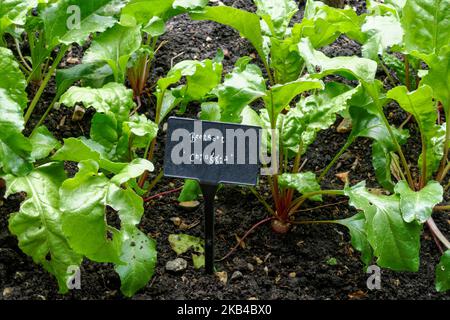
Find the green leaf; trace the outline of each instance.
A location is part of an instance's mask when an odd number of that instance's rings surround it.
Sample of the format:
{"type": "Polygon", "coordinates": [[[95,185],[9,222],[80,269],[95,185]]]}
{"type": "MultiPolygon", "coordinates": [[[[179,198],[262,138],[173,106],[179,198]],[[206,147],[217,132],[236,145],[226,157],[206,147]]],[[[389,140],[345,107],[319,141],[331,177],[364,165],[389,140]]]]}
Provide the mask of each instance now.
{"type": "Polygon", "coordinates": [[[201,104],[201,111],[200,118],[201,120],[210,121],[220,121],[221,117],[221,110],[219,104],[216,102],[206,102],[201,104]]]}
{"type": "Polygon", "coordinates": [[[7,32],[14,32],[14,29],[18,26],[24,26],[26,22],[28,13],[30,9],[36,6],[38,2],[37,0],[2,0],[0,7],[0,43],[2,40],[3,34],[7,32]]]}
{"type": "Polygon", "coordinates": [[[363,182],[351,188],[346,188],[346,194],[350,199],[350,205],[358,209],[363,211],[366,221],[365,227],[367,234],[367,238],[374,251],[379,266],[388,268],[398,271],[410,271],[417,272],[419,268],[420,234],[422,229],[421,225],[415,222],[408,223],[403,220],[400,208],[400,197],[397,195],[390,196],[376,195],[369,192],[366,188],[363,182]]]}
{"type": "Polygon", "coordinates": [[[194,180],[186,179],[182,190],[177,200],[180,202],[186,202],[196,200],[200,194],[202,194],[200,186],[198,182],[199,181],[194,180]]]}
{"type": "Polygon", "coordinates": [[[434,97],[443,104],[444,108],[449,115],[450,113],[450,45],[447,45],[440,50],[438,55],[434,55],[427,57],[425,61],[429,67],[429,71],[427,75],[423,78],[423,83],[428,85],[433,88],[433,97],[434,97]]]}
{"type": "Polygon", "coordinates": [[[88,88],[72,87],[64,94],[60,97],[60,102],[68,107],[74,107],[76,104],[81,103],[87,108],[92,107],[98,112],[104,113],[111,112],[115,114],[119,122],[123,122],[127,120],[130,111],[134,109],[135,105],[133,98],[133,92],[131,89],[127,89],[124,85],[116,83],[110,83],[99,89],[88,88]]]}
{"type": "Polygon", "coordinates": [[[50,132],[45,126],[39,126],[29,140],[32,147],[31,157],[35,160],[45,159],[52,151],[61,147],[60,142],[56,139],[54,137],[50,132]]]}
{"type": "Polygon", "coordinates": [[[403,9],[403,13],[401,21],[405,32],[404,42],[406,50],[410,53],[417,52],[427,55],[434,54],[438,54],[441,48],[449,44],[450,32],[450,0],[407,0],[403,9]]]}
{"type": "Polygon", "coordinates": [[[63,229],[73,249],[94,261],[103,262],[112,262],[120,265],[122,262],[120,258],[122,241],[120,232],[132,230],[139,223],[144,211],[142,198],[135,194],[130,188],[122,189],[120,185],[140,175],[147,169],[151,169],[153,165],[143,160],[136,160],[128,165],[117,175],[110,180],[103,174],[98,172],[99,166],[94,160],[86,160],[79,163],[79,170],[75,177],[67,180],[63,183],[60,190],[61,202],[61,209],[64,213],[63,222],[63,229]],[[121,224],[122,231],[118,230],[106,223],[107,206],[117,211],[121,224]]]}
{"type": "MultiPolygon", "coordinates": [[[[286,188],[293,189],[297,190],[300,194],[305,194],[313,192],[320,191],[321,189],[320,185],[317,181],[315,173],[309,172],[305,172],[303,173],[299,173],[293,174],[285,173],[279,176],[278,181],[281,188],[286,188]]],[[[322,195],[317,195],[310,198],[311,200],[318,201],[322,201],[322,195]]]]}
{"type": "Polygon", "coordinates": [[[56,97],[59,98],[63,94],[77,81],[82,80],[83,85],[92,87],[97,88],[102,87],[105,83],[109,82],[109,78],[114,75],[111,69],[106,63],[100,62],[102,63],[86,63],[74,66],[74,67],[66,69],[61,69],[57,70],[55,78],[57,89],[56,97]]]}
{"type": "Polygon", "coordinates": [[[81,161],[91,160],[95,161],[101,166],[99,167],[113,173],[119,173],[126,165],[126,163],[112,162],[114,161],[109,160],[110,156],[104,146],[92,140],[89,140],[84,137],[79,138],[69,138],[64,140],[64,143],[62,148],[58,150],[52,158],[53,160],[64,161],[83,162],[81,161]]]}
{"type": "Polygon", "coordinates": [[[377,64],[375,61],[354,56],[350,57],[340,57],[330,58],[321,52],[313,49],[311,42],[306,38],[302,38],[299,44],[299,51],[306,63],[309,73],[310,71],[312,77],[322,78],[328,75],[335,74],[341,75],[352,80],[357,79],[362,82],[373,82],[377,69],[377,64]]]}
{"type": "MultiPolygon", "coordinates": [[[[426,177],[429,178],[438,168],[444,153],[439,154],[435,153],[434,144],[433,140],[437,135],[439,128],[436,124],[437,120],[437,114],[436,105],[433,100],[433,89],[425,84],[412,92],[408,92],[408,89],[404,86],[397,87],[391,90],[387,94],[388,98],[396,100],[402,109],[413,115],[418,124],[421,136],[423,140],[425,150],[421,150],[426,153],[426,161],[427,166],[426,177]]],[[[419,161],[419,165],[422,170],[422,165],[423,155],[419,161]]]]}
{"type": "Polygon", "coordinates": [[[0,89],[4,89],[6,91],[6,95],[10,97],[13,101],[19,105],[22,111],[26,108],[28,101],[27,95],[25,90],[27,85],[25,78],[19,67],[19,65],[15,59],[13,54],[11,50],[4,48],[0,47],[0,70],[2,70],[4,76],[0,77],[0,89]]]}
{"type": "Polygon", "coordinates": [[[450,290],[450,250],[447,250],[442,256],[440,262],[436,267],[436,290],[439,292],[443,292],[449,290],[450,290]]]}
{"type": "Polygon", "coordinates": [[[248,105],[257,99],[264,96],[266,92],[265,80],[262,76],[261,70],[256,65],[243,63],[238,65],[232,72],[226,76],[224,82],[217,88],[216,92],[221,110],[221,121],[226,122],[241,122],[241,114],[243,109],[248,105]]]}
{"type": "Polygon", "coordinates": [[[209,0],[176,0],[173,2],[173,6],[175,9],[194,10],[198,10],[203,8],[208,4],[209,0]]]}
{"type": "Polygon", "coordinates": [[[343,225],[349,229],[351,237],[351,243],[355,249],[361,252],[361,259],[363,263],[367,266],[371,263],[373,256],[373,251],[367,239],[367,233],[365,227],[366,222],[365,217],[363,213],[359,213],[349,218],[341,220],[337,220],[336,223],[343,225]]]}
{"type": "Polygon", "coordinates": [[[330,127],[336,120],[336,114],[346,111],[348,102],[358,90],[358,88],[352,89],[348,86],[333,82],[326,84],[325,89],[317,94],[301,99],[297,104],[297,108],[291,108],[282,121],[282,125],[283,129],[281,133],[282,142],[284,147],[289,149],[293,155],[298,152],[300,143],[302,144],[301,153],[306,152],[308,146],[315,141],[317,133],[330,127]]]}
{"type": "Polygon", "coordinates": [[[200,255],[192,254],[192,258],[194,266],[194,268],[198,270],[199,269],[205,266],[205,257],[204,255],[200,255]]]}
{"type": "Polygon", "coordinates": [[[271,43],[270,49],[271,57],[270,63],[271,67],[274,71],[276,82],[281,84],[294,81],[298,79],[302,70],[303,64],[303,60],[298,50],[297,42],[291,37],[282,40],[273,37],[270,39],[271,43]]]}
{"type": "Polygon", "coordinates": [[[5,89],[0,88],[0,143],[0,168],[2,168],[3,172],[22,176],[27,174],[32,170],[31,157],[32,146],[29,141],[21,132],[24,128],[24,124],[22,110],[21,106],[16,103],[13,99],[9,97],[8,93],[5,89]]]}
{"type": "Polygon", "coordinates": [[[115,153],[115,149],[120,138],[118,130],[118,123],[116,118],[114,114],[110,112],[106,113],[96,113],[93,118],[91,122],[90,136],[92,140],[99,144],[103,146],[105,150],[108,154],[108,159],[113,157],[115,153]]]}
{"type": "Polygon", "coordinates": [[[298,10],[298,7],[296,2],[292,0],[254,0],[257,7],[257,13],[265,22],[269,28],[273,36],[282,37],[284,36],[286,32],[290,22],[293,17],[298,10]]]}
{"type": "Polygon", "coordinates": [[[309,38],[314,48],[320,48],[332,43],[342,34],[344,34],[360,43],[364,43],[366,38],[365,34],[360,30],[366,15],[359,15],[351,8],[340,9],[324,5],[322,2],[317,1],[307,0],[304,17],[301,23],[297,24],[293,27],[292,33],[297,43],[302,38],[309,38]]]}
{"type": "MultiPolygon", "coordinates": [[[[393,157],[392,153],[396,152],[396,147],[394,142],[391,138],[390,134],[385,125],[380,117],[379,110],[373,100],[369,95],[366,88],[362,88],[349,102],[350,107],[349,110],[353,125],[352,132],[349,139],[354,139],[357,137],[364,137],[374,139],[375,141],[372,146],[372,161],[377,179],[382,186],[389,191],[393,191],[394,187],[391,172],[391,165],[393,157]]],[[[394,127],[391,127],[400,145],[404,144],[410,136],[406,130],[399,130],[394,127]]],[[[385,102],[385,98],[380,98],[379,104],[383,105],[385,102]]],[[[376,82],[378,87],[382,84],[376,82]]]]}
{"type": "Polygon", "coordinates": [[[152,37],[156,37],[162,35],[165,31],[166,28],[165,23],[172,17],[179,13],[179,10],[175,10],[173,7],[174,0],[167,0],[163,1],[159,0],[130,0],[122,10],[120,19],[121,25],[131,27],[139,25],[142,26],[142,31],[147,32],[152,37]]]}
{"type": "Polygon", "coordinates": [[[270,118],[272,122],[276,122],[278,115],[287,107],[288,107],[292,100],[303,92],[308,91],[315,89],[324,89],[324,85],[322,81],[315,79],[298,79],[298,80],[288,83],[271,87],[264,99],[270,118]]]}
{"type": "Polygon", "coordinates": [[[70,278],[69,267],[81,265],[82,256],[74,252],[67,241],[61,227],[62,223],[63,213],[60,209],[59,204],[60,198],[58,192],[60,186],[66,177],[62,164],[50,163],[35,169],[29,175],[22,177],[7,176],[5,179],[8,187],[7,195],[20,192],[26,192],[27,198],[22,204],[19,212],[12,214],[9,220],[9,228],[12,234],[17,235],[19,242],[19,246],[23,252],[32,257],[34,262],[42,265],[49,272],[57,278],[60,292],[64,293],[68,292],[67,283],[70,278]]]}
{"type": "Polygon", "coordinates": [[[140,26],[132,27],[125,27],[118,24],[101,34],[93,41],[90,47],[86,52],[82,62],[87,63],[106,62],[113,71],[115,82],[124,83],[128,62],[132,54],[140,48],[142,40],[140,26]]]}
{"type": "Polygon", "coordinates": [[[156,138],[158,131],[158,127],[155,123],[151,121],[144,115],[136,115],[131,117],[129,121],[124,122],[124,132],[129,132],[134,135],[133,142],[133,147],[140,148],[145,148],[149,142],[156,138]]]}
{"type": "Polygon", "coordinates": [[[400,208],[404,221],[409,222],[416,221],[420,223],[424,223],[431,217],[434,207],[443,201],[443,188],[437,181],[431,181],[422,189],[416,192],[411,189],[406,181],[399,181],[395,188],[395,193],[400,196],[400,208]]]}
{"type": "Polygon", "coordinates": [[[170,234],[169,237],[169,242],[173,250],[179,255],[188,252],[190,249],[197,253],[204,253],[204,240],[185,234],[170,234]]]}
{"type": "MultiPolygon", "coordinates": [[[[209,59],[201,61],[189,60],[183,61],[174,66],[169,72],[168,78],[170,78],[178,73],[183,77],[186,77],[186,84],[172,90],[173,95],[178,98],[182,98],[184,103],[186,104],[191,101],[199,101],[203,100],[205,96],[221,82],[222,74],[222,64],[213,61],[209,59]]],[[[174,77],[175,80],[178,77],[174,77]]],[[[179,78],[176,82],[180,80],[179,78]]]]}
{"type": "Polygon", "coordinates": [[[126,263],[123,265],[115,265],[115,271],[119,274],[121,281],[121,292],[128,297],[132,297],[136,292],[147,284],[152,277],[155,270],[157,257],[156,242],[148,237],[135,227],[131,232],[122,232],[122,246],[120,259],[126,263]]]}
{"type": "Polygon", "coordinates": [[[141,176],[145,171],[154,172],[154,167],[152,163],[145,159],[135,159],[127,165],[124,169],[111,179],[111,182],[120,185],[132,179],[141,176]]]}
{"type": "Polygon", "coordinates": [[[387,49],[395,45],[401,45],[402,43],[404,32],[399,20],[396,16],[389,15],[387,16],[368,16],[362,26],[362,32],[366,33],[368,40],[363,46],[362,51],[364,57],[374,60],[378,60],[378,55],[382,55],[387,49]]]}
{"type": "Polygon", "coordinates": [[[42,19],[44,23],[46,42],[50,49],[61,43],[68,45],[74,43],[83,44],[91,33],[102,32],[113,26],[116,22],[116,20],[107,9],[109,5],[116,4],[116,0],[93,0],[89,1],[81,0],[60,0],[45,9],[41,14],[42,19]]]}
{"type": "Polygon", "coordinates": [[[210,20],[233,28],[240,32],[241,36],[250,41],[262,59],[266,59],[263,47],[263,40],[259,16],[253,13],[227,6],[218,6],[214,7],[205,7],[204,11],[200,13],[191,13],[190,15],[193,20],[210,20]]]}

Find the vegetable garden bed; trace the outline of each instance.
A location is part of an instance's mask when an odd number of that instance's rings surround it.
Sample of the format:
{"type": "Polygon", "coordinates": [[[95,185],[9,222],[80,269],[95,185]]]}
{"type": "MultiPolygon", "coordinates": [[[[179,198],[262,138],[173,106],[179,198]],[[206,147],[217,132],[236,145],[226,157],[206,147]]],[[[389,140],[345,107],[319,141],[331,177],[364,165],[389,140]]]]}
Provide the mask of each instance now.
{"type": "Polygon", "coordinates": [[[301,2],[285,0],[257,1],[222,1],[224,5],[243,10],[222,12],[216,1],[204,1],[142,0],[120,1],[93,0],[91,6],[75,0],[45,1],[8,1],[0,5],[0,34],[5,41],[0,49],[0,173],[7,185],[0,188],[0,299],[257,299],[450,299],[450,249],[444,237],[450,237],[448,178],[445,118],[449,111],[450,5],[449,1],[408,0],[402,10],[402,1],[344,1],[349,7],[338,9],[315,1],[301,2]],[[194,267],[193,254],[202,257],[198,248],[177,255],[169,236],[184,234],[201,239],[203,216],[195,182],[161,178],[165,138],[165,120],[168,115],[278,127],[286,161],[278,177],[263,177],[255,189],[225,186],[219,190],[216,203],[216,256],[227,258],[216,263],[217,274],[209,275],[194,267]],[[378,264],[381,268],[381,289],[369,290],[366,266],[378,264]],[[80,265],[81,290],[68,290],[66,268],[80,265]],[[166,264],[179,256],[189,263],[179,272],[168,271],[166,264]],[[67,29],[66,16],[77,19],[77,11],[69,6],[79,4],[82,20],[76,29],[67,29]],[[267,22],[261,30],[265,40],[272,38],[272,52],[258,35],[260,16],[267,22]],[[20,4],[25,16],[10,10],[20,4]],[[184,208],[178,201],[194,203],[194,208],[184,208]],[[343,118],[352,119],[353,125],[345,129],[343,118]]]}

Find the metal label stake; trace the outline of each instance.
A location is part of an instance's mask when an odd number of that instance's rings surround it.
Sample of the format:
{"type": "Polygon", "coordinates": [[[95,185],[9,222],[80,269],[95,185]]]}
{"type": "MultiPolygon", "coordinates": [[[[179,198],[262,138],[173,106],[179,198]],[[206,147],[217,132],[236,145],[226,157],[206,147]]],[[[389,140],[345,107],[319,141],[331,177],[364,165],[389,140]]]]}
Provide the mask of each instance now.
{"type": "Polygon", "coordinates": [[[207,274],[214,274],[214,262],[215,252],[214,248],[215,228],[215,219],[214,204],[216,193],[217,193],[218,185],[206,184],[200,184],[204,199],[204,221],[205,243],[205,270],[207,274]]]}

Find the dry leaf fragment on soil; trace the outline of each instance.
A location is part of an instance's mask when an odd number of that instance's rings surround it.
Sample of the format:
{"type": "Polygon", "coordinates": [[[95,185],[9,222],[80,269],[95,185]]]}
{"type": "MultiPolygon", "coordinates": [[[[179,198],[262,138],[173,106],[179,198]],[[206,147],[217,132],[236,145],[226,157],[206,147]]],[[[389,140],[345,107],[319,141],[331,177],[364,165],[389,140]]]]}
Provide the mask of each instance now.
{"type": "Polygon", "coordinates": [[[361,299],[367,297],[367,293],[361,290],[358,290],[358,291],[351,293],[348,294],[349,299],[354,300],[361,299]]]}
{"type": "Polygon", "coordinates": [[[339,173],[335,175],[338,179],[339,178],[342,182],[347,184],[349,181],[349,171],[346,172],[340,173],[339,173]]]}

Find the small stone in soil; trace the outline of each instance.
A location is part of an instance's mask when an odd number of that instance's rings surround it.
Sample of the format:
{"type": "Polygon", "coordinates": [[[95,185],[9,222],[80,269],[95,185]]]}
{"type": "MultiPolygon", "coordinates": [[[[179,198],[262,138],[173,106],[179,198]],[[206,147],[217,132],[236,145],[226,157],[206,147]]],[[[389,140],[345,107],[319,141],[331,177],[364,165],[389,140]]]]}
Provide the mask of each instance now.
{"type": "Polygon", "coordinates": [[[187,202],[180,202],[179,205],[182,208],[187,211],[193,211],[197,209],[199,207],[200,203],[201,202],[195,201],[189,201],[187,202]]]}
{"type": "Polygon", "coordinates": [[[259,257],[255,256],[253,257],[254,259],[258,265],[261,265],[263,262],[259,257]]]}
{"type": "Polygon", "coordinates": [[[240,271],[236,271],[232,274],[231,279],[231,281],[240,279],[244,276],[243,275],[240,271]]]}
{"type": "Polygon", "coordinates": [[[181,258],[178,258],[167,262],[165,267],[167,271],[174,272],[179,272],[185,270],[187,267],[187,262],[185,259],[181,258]]]}
{"type": "Polygon", "coordinates": [[[254,270],[254,266],[250,263],[249,264],[248,262],[247,267],[252,273],[254,270]]]}
{"type": "Polygon", "coordinates": [[[4,287],[3,293],[3,297],[7,297],[11,296],[13,292],[13,288],[7,287],[5,289],[4,287]]]}
{"type": "Polygon", "coordinates": [[[225,286],[227,283],[228,279],[228,275],[226,271],[221,271],[223,272],[217,272],[215,273],[221,283],[222,282],[225,286]]]}

